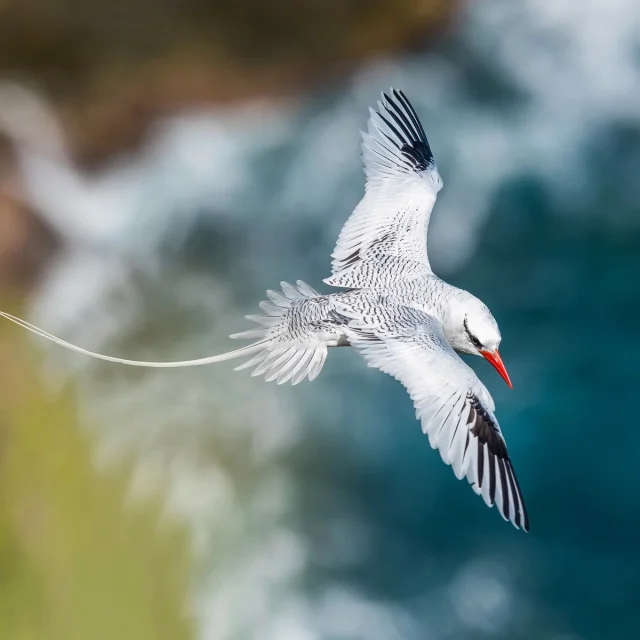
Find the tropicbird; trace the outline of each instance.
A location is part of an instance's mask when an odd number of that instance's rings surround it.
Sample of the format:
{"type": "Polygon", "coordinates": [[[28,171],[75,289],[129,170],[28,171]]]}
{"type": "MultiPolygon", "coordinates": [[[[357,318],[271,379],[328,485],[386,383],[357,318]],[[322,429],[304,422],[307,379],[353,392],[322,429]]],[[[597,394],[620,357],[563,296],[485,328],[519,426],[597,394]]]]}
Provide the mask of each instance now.
{"type": "Polygon", "coordinates": [[[267,381],[300,383],[303,379],[315,380],[324,365],[329,347],[352,346],[370,365],[400,380],[413,400],[423,431],[459,480],[465,476],[475,492],[518,528],[529,530],[528,515],[489,392],[458,353],[484,356],[511,387],[511,383],[498,351],[501,340],[498,325],[488,308],[471,294],[442,281],[431,271],[426,248],[426,234],[430,215],[442,183],[423,126],[404,93],[391,89],[392,99],[384,93],[376,111],[371,110],[367,133],[362,132],[362,150],[367,181],[365,194],[341,232],[333,257],[333,273],[325,282],[348,290],[324,295],[298,279],[295,286],[282,281],[281,292],[267,291],[269,300],[259,304],[264,314],[245,316],[260,326],[230,337],[256,340],[252,344],[230,352],[187,361],[161,362],[136,361],[92,352],[67,342],[11,314],[0,312],[1,316],[68,349],[103,360],[140,367],[167,368],[198,366],[243,357],[250,358],[235,369],[254,368],[252,376],[264,375],[267,381]]]}

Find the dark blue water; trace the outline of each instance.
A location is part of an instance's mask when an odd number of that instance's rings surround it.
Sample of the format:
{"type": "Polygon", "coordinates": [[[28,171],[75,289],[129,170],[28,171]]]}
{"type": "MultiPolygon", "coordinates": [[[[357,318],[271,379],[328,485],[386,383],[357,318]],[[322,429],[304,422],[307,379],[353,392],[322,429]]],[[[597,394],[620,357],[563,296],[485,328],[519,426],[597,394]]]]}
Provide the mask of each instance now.
{"type": "MultiPolygon", "coordinates": [[[[551,637],[634,638],[639,625],[640,559],[637,542],[640,525],[640,504],[635,485],[640,437],[634,426],[639,346],[634,337],[640,292],[633,282],[640,271],[640,233],[616,233],[597,221],[577,225],[554,212],[541,186],[524,178],[507,186],[494,202],[492,216],[484,228],[475,259],[453,277],[454,283],[479,295],[493,310],[503,333],[502,353],[515,387],[511,392],[483,361],[475,368],[490,388],[530,512],[531,533],[527,535],[511,529],[454,478],[428,445],[414,419],[409,400],[392,380],[352,379],[336,384],[335,394],[356,395],[358,402],[376,406],[367,429],[389,431],[389,438],[373,458],[357,450],[367,442],[351,443],[350,426],[362,420],[360,408],[355,402],[345,408],[344,429],[319,455],[314,443],[299,470],[300,481],[308,485],[304,507],[307,526],[323,545],[323,523],[332,491],[347,495],[348,511],[357,513],[374,531],[366,559],[338,572],[339,578],[382,597],[397,600],[421,617],[419,602],[426,592],[445,590],[463,566],[481,558],[499,566],[510,593],[508,602],[491,611],[491,593],[473,593],[478,608],[497,619],[473,631],[453,630],[444,637],[543,638],[551,637]]],[[[337,571],[319,562],[316,571],[321,575],[337,571]]]]}

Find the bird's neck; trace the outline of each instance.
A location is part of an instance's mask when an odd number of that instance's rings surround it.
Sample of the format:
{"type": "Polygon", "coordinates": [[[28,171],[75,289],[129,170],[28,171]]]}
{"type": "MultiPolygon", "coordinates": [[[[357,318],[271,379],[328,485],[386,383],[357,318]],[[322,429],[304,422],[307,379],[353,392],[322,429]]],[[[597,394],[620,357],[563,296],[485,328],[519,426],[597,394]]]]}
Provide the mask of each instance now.
{"type": "Polygon", "coordinates": [[[402,304],[422,311],[437,319],[444,325],[451,299],[457,295],[460,290],[437,277],[432,273],[427,273],[413,280],[407,285],[400,287],[394,294],[402,304]]]}

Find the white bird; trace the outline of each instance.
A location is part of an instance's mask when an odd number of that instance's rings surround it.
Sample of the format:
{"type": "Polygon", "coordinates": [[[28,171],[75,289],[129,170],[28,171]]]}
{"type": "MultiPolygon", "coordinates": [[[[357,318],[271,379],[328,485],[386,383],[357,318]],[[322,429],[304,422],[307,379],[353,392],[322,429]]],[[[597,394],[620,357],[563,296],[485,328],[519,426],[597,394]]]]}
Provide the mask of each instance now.
{"type": "Polygon", "coordinates": [[[252,376],[264,375],[267,381],[298,383],[306,378],[314,381],[323,367],[329,347],[352,346],[372,366],[400,380],[412,399],[424,433],[459,480],[464,476],[489,507],[495,504],[503,517],[525,531],[529,529],[528,516],[502,433],[494,414],[495,405],[487,389],[455,352],[484,356],[512,386],[498,351],[501,337],[496,321],[486,306],[474,296],[437,278],[430,269],[426,247],[426,230],[441,182],[423,127],[404,93],[391,89],[392,99],[384,94],[377,111],[371,111],[367,133],[363,133],[363,155],[367,180],[365,195],[342,230],[333,257],[333,275],[325,282],[348,290],[323,296],[300,280],[294,285],[281,282],[282,292],[267,291],[270,301],[259,304],[265,315],[247,316],[261,327],[230,336],[257,340],[252,344],[224,354],[177,362],[149,362],[129,360],[91,352],[62,340],[17,317],[1,312],[2,316],[69,349],[104,360],[135,366],[162,368],[196,366],[242,357],[250,358],[235,369],[254,368],[252,376]]]}

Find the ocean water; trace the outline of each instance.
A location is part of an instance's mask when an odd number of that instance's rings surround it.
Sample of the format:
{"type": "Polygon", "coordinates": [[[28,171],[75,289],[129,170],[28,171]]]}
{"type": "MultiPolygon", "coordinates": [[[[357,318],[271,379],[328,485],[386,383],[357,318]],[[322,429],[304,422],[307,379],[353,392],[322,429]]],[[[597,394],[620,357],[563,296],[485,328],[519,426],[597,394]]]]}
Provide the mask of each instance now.
{"type": "Polygon", "coordinates": [[[133,371],[71,355],[38,342],[46,355],[42,373],[53,389],[69,378],[78,386],[83,424],[98,436],[97,465],[135,454],[136,474],[133,490],[142,494],[168,478],[168,513],[188,524],[194,551],[191,609],[203,640],[461,639],[466,638],[585,640],[636,638],[640,627],[639,500],[636,488],[640,436],[634,420],[637,383],[640,250],[640,14],[631,0],[608,2],[494,0],[471,5],[456,31],[425,53],[379,62],[336,85],[322,88],[296,102],[249,105],[244,111],[191,110],[158,123],[144,149],[93,176],[69,182],[65,167],[25,156],[23,166],[32,197],[50,222],[73,230],[68,246],[30,300],[30,320],[73,342],[114,355],[163,360],[195,357],[228,349],[227,334],[245,327],[242,314],[254,312],[266,289],[300,277],[323,291],[335,237],[364,190],[357,148],[369,107],[388,86],[403,88],[421,115],[445,184],[436,205],[428,242],[435,272],[486,301],[501,326],[503,356],[515,387],[511,392],[484,362],[470,362],[491,391],[531,517],[531,534],[519,533],[490,510],[444,466],[419,429],[408,396],[395,381],[367,368],[350,350],[338,350],[314,384],[284,389],[230,370],[229,364],[181,371],[133,371]],[[109,226],[94,224],[109,208],[118,208],[109,226]],[[41,196],[62,184],[54,204],[41,196]]]}

